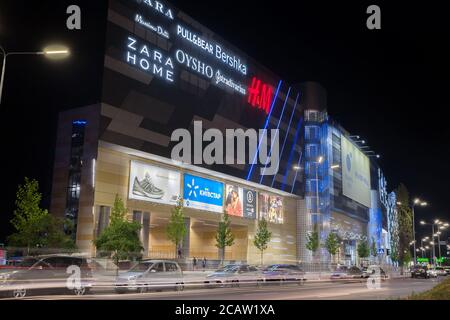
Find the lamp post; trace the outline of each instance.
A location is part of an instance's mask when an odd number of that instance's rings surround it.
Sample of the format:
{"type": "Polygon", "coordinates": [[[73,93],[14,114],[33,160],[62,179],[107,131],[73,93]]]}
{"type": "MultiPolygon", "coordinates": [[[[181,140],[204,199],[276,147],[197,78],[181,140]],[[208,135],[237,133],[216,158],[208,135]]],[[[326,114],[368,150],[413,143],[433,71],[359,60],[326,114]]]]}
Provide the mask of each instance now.
{"type": "Polygon", "coordinates": [[[15,55],[42,55],[50,57],[50,56],[55,57],[67,57],[69,54],[69,50],[65,48],[59,46],[59,47],[52,46],[47,48],[42,51],[28,52],[6,52],[2,46],[0,46],[0,53],[3,57],[2,69],[0,79],[0,105],[2,101],[2,93],[4,84],[4,80],[6,67],[7,57],[15,55]]]}
{"type": "MultiPolygon", "coordinates": [[[[420,225],[431,225],[432,227],[432,232],[431,241],[430,243],[433,247],[433,261],[435,264],[436,260],[435,242],[434,239],[436,238],[438,239],[439,251],[439,255],[440,253],[440,241],[439,243],[440,237],[441,232],[435,233],[435,226],[447,228],[446,227],[450,226],[448,225],[450,224],[442,222],[438,218],[431,223],[426,223],[426,222],[422,220],[420,223],[422,224],[420,225]]],[[[441,259],[441,254],[440,257],[441,259]]]]}
{"type": "Polygon", "coordinates": [[[415,234],[416,236],[415,229],[415,206],[419,205],[423,207],[428,205],[428,203],[426,202],[421,201],[419,198],[415,198],[412,205],[412,210],[413,226],[413,230],[414,252],[414,264],[418,263],[417,262],[416,249],[416,241],[415,234]]]}

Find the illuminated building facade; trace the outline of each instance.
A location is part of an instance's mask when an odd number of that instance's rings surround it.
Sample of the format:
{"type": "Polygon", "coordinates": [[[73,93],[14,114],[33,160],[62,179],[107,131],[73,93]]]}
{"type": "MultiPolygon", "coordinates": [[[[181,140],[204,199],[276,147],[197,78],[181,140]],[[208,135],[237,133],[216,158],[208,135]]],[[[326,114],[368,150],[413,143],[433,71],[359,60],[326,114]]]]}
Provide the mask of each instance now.
{"type": "MultiPolygon", "coordinates": [[[[252,241],[260,218],[268,220],[273,237],[265,254],[265,262],[311,262],[313,257],[305,248],[306,235],[314,223],[320,220],[322,241],[333,230],[343,231],[342,258],[353,262],[356,242],[367,236],[370,203],[363,205],[343,195],[340,187],[344,182],[338,173],[327,167],[336,163],[342,165],[339,150],[333,150],[347,134],[327,119],[325,90],[313,82],[290,86],[278,76],[249,57],[243,52],[165,1],[135,0],[110,0],[107,9],[107,21],[104,36],[104,55],[97,65],[102,66],[101,90],[95,103],[60,113],[54,169],[51,213],[73,219],[75,225],[74,236],[79,249],[94,254],[93,240],[107,227],[112,205],[117,195],[124,200],[129,214],[128,219],[142,223],[141,236],[145,258],[174,258],[175,247],[167,238],[165,229],[178,196],[184,199],[187,233],[181,249],[183,257],[218,259],[218,250],[215,245],[215,233],[224,210],[231,216],[235,244],[226,250],[225,260],[258,263],[260,256],[252,241]],[[214,130],[225,137],[229,129],[246,131],[251,129],[267,131],[266,140],[246,137],[245,147],[256,142],[256,150],[250,149],[243,163],[237,155],[237,145],[226,151],[226,160],[209,163],[200,157],[214,139],[205,137],[214,130]],[[179,159],[174,159],[173,153],[180,141],[173,139],[173,133],[181,129],[187,131],[193,137],[204,136],[200,143],[194,138],[179,159]],[[325,161],[318,165],[314,162],[323,154],[325,161]],[[266,158],[260,158],[261,150],[267,150],[266,158]],[[83,135],[74,136],[75,129],[83,135]],[[266,174],[275,168],[276,174],[266,174]],[[279,161],[272,157],[279,154],[279,161]]],[[[320,256],[329,257],[323,250],[320,256]]]]}

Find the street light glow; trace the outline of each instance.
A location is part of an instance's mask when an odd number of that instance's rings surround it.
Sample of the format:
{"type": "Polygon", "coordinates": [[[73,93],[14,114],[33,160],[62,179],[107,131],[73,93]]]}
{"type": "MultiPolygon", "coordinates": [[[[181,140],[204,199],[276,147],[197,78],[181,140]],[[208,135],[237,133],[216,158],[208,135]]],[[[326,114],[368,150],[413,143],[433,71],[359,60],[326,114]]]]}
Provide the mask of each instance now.
{"type": "Polygon", "coordinates": [[[420,205],[423,206],[423,207],[428,205],[428,203],[426,202],[421,202],[420,205]]]}
{"type": "Polygon", "coordinates": [[[48,51],[44,51],[44,54],[48,55],[61,54],[67,54],[70,52],[67,50],[57,50],[51,51],[53,50],[46,50],[48,51]]]}
{"type": "Polygon", "coordinates": [[[419,197],[418,199],[417,197],[414,201],[414,204],[418,204],[420,201],[419,197]]]}
{"type": "Polygon", "coordinates": [[[45,48],[44,47],[42,54],[44,54],[48,59],[57,60],[67,58],[70,54],[70,52],[68,48],[62,45],[52,45],[45,48]]]}
{"type": "Polygon", "coordinates": [[[320,156],[318,159],[318,163],[321,164],[322,164],[324,159],[323,156],[320,156]]]}
{"type": "Polygon", "coordinates": [[[420,221],[420,224],[425,225],[426,224],[425,221],[420,221]]]}

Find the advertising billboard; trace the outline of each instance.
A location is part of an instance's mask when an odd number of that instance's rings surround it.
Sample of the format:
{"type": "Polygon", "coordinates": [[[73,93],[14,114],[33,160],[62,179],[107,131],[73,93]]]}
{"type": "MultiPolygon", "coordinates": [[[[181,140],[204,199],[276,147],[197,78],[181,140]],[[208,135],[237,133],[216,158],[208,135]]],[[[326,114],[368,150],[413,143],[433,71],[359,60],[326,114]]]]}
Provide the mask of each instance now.
{"type": "Polygon", "coordinates": [[[370,182],[370,163],[369,159],[358,147],[342,135],[341,140],[342,172],[343,192],[344,196],[350,198],[367,207],[371,207],[370,182]]]}
{"type": "Polygon", "coordinates": [[[163,204],[175,204],[181,193],[180,189],[181,181],[181,175],[179,172],[135,161],[131,161],[129,191],[129,199],[160,203],[163,204]]]}
{"type": "Polygon", "coordinates": [[[239,187],[235,185],[228,184],[226,185],[225,202],[225,210],[229,215],[234,216],[247,218],[252,219],[256,219],[256,191],[239,187]]]}
{"type": "Polygon", "coordinates": [[[259,193],[259,219],[264,219],[271,223],[283,224],[283,198],[279,196],[275,196],[264,193],[259,193]]]}
{"type": "Polygon", "coordinates": [[[184,174],[184,204],[186,207],[219,213],[223,213],[223,199],[224,187],[223,183],[188,174],[184,174]]]}

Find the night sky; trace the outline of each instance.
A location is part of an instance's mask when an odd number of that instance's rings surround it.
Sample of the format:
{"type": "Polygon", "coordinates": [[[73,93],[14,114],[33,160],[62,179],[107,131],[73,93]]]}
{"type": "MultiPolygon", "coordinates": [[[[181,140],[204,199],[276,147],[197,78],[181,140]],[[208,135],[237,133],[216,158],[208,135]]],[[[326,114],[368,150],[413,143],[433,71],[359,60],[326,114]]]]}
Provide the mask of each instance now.
{"type": "MultiPolygon", "coordinates": [[[[292,1],[253,1],[171,0],[173,4],[238,47],[290,83],[312,80],[320,82],[328,91],[328,109],[330,116],[338,121],[349,131],[366,139],[373,150],[382,155],[380,162],[387,178],[390,190],[402,182],[408,187],[412,196],[418,196],[429,202],[430,207],[416,210],[416,220],[440,218],[450,221],[450,210],[447,205],[450,176],[449,127],[445,112],[449,105],[447,98],[449,87],[448,73],[443,72],[448,65],[450,35],[444,8],[429,1],[416,6],[409,3],[338,1],[296,1],[294,7],[292,1]],[[366,7],[371,4],[379,4],[382,12],[382,30],[367,30],[366,25],[366,7]]],[[[62,110],[97,102],[98,98],[92,94],[99,86],[101,67],[94,62],[102,57],[101,28],[105,13],[103,1],[33,1],[1,0],[0,5],[0,45],[9,51],[36,51],[51,42],[63,43],[71,47],[72,55],[67,61],[52,62],[38,56],[10,57],[7,65],[3,103],[0,107],[2,151],[1,155],[3,182],[1,203],[0,244],[11,231],[9,223],[13,211],[16,188],[25,176],[38,179],[44,196],[43,205],[49,207],[57,115],[62,110]],[[80,4],[82,11],[82,31],[70,31],[65,28],[66,7],[71,4],[80,4]]],[[[431,230],[421,228],[417,222],[418,239],[423,235],[430,235],[431,230]]]]}

